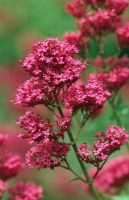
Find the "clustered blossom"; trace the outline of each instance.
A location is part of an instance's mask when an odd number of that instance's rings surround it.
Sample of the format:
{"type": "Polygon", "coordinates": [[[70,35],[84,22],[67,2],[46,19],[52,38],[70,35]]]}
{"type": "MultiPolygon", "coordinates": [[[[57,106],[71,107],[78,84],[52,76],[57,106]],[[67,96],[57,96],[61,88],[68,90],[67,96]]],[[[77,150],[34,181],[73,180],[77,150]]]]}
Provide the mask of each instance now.
{"type": "Polygon", "coordinates": [[[117,150],[119,150],[123,144],[127,143],[128,138],[128,134],[125,129],[117,126],[109,126],[106,132],[107,133],[97,133],[96,135],[97,141],[93,144],[93,148],[91,149],[89,149],[88,144],[85,143],[80,145],[78,152],[82,160],[83,160],[88,163],[90,163],[98,167],[100,164],[102,162],[108,159],[108,158],[111,154],[117,150]]]}
{"type": "Polygon", "coordinates": [[[72,85],[68,90],[65,97],[64,102],[65,106],[72,112],[78,109],[82,109],[92,114],[93,113],[99,110],[103,106],[107,99],[111,96],[110,92],[105,89],[101,83],[101,82],[94,80],[88,80],[90,81],[86,84],[82,84],[78,83],[72,85]]]}
{"type": "Polygon", "coordinates": [[[23,163],[19,155],[13,153],[7,152],[2,152],[2,154],[0,160],[0,178],[3,178],[1,179],[6,180],[16,176],[23,170],[23,163]]]}
{"type": "Polygon", "coordinates": [[[81,32],[82,32],[83,36],[88,37],[96,36],[97,34],[101,34],[111,32],[116,30],[116,29],[119,25],[121,21],[120,17],[116,15],[115,11],[113,10],[109,11],[105,10],[101,10],[95,13],[88,13],[85,17],[81,18],[77,23],[77,26],[81,32]]]}
{"type": "Polygon", "coordinates": [[[45,122],[44,119],[43,121],[39,115],[35,114],[31,111],[27,111],[23,116],[21,116],[17,122],[18,125],[20,125],[20,127],[25,129],[26,131],[27,132],[20,133],[19,136],[25,138],[23,139],[27,139],[30,143],[36,142],[39,142],[43,140],[45,141],[43,142],[47,142],[49,140],[51,132],[51,125],[49,121],[45,122]]]}
{"type": "Polygon", "coordinates": [[[124,24],[116,30],[116,33],[119,45],[122,47],[129,47],[129,22],[127,22],[124,24]]]}
{"type": "Polygon", "coordinates": [[[69,127],[70,123],[70,119],[67,117],[62,118],[58,120],[53,124],[49,121],[45,122],[40,116],[30,111],[29,110],[26,114],[20,117],[17,123],[23,128],[24,128],[26,132],[24,133],[20,133],[19,136],[29,141],[29,143],[33,143],[37,146],[32,146],[26,155],[26,161],[29,166],[35,166],[39,169],[48,167],[50,168],[54,168],[54,167],[59,165],[63,157],[66,156],[69,150],[69,146],[64,142],[59,142],[60,138],[64,138],[64,134],[65,132],[69,127]]]}
{"type": "Polygon", "coordinates": [[[101,36],[107,34],[111,32],[113,32],[120,26],[122,22],[122,18],[121,16],[128,6],[129,5],[128,0],[73,0],[72,2],[67,4],[66,7],[67,12],[71,14],[73,17],[77,18],[77,22],[76,23],[77,27],[80,31],[82,33],[83,39],[89,37],[94,37],[97,35],[101,36]],[[89,11],[88,6],[91,6],[92,8],[93,9],[89,11]]]}
{"type": "Polygon", "coordinates": [[[69,32],[65,33],[64,37],[63,37],[65,41],[71,44],[71,45],[75,45],[78,49],[81,49],[83,46],[83,38],[81,32],[77,31],[79,32],[69,32]]]}
{"type": "Polygon", "coordinates": [[[92,78],[100,81],[103,82],[103,83],[108,90],[112,91],[116,91],[122,87],[122,86],[126,84],[126,83],[129,79],[129,68],[127,67],[115,67],[117,68],[113,68],[109,73],[107,72],[100,72],[95,74],[91,74],[90,77],[91,80],[92,78]]]}
{"type": "Polygon", "coordinates": [[[35,185],[37,184],[31,183],[25,183],[19,182],[21,183],[16,183],[16,184],[9,188],[8,192],[9,196],[9,200],[37,200],[41,199],[41,198],[43,194],[43,189],[39,186],[35,185]]]}
{"type": "MultiPolygon", "coordinates": [[[[118,157],[110,161],[109,162],[100,172],[95,179],[94,182],[95,187],[100,191],[103,192],[110,194],[115,194],[120,191],[120,190],[124,185],[125,184],[129,181],[129,157],[124,157],[120,156],[122,157],[118,157]]],[[[90,176],[93,177],[96,172],[96,169],[94,168],[92,168],[90,172],[90,176]]]]}
{"type": "Polygon", "coordinates": [[[43,104],[47,105],[51,103],[50,102],[52,103],[53,99],[53,97],[49,90],[49,86],[42,80],[36,77],[33,77],[31,78],[21,85],[19,87],[17,90],[17,92],[14,103],[17,104],[19,104],[23,106],[28,107],[34,106],[39,104],[43,104]]]}
{"type": "Polygon", "coordinates": [[[75,58],[78,52],[77,48],[73,45],[68,42],[59,40],[55,38],[52,38],[40,41],[33,45],[32,50],[25,59],[22,63],[23,68],[28,72],[29,72],[32,77],[19,87],[17,90],[15,101],[16,104],[20,104],[23,106],[34,106],[38,104],[51,105],[62,89],[66,89],[68,87],[79,78],[81,73],[86,67],[86,63],[76,59],[75,58]]]}
{"type": "Polygon", "coordinates": [[[81,17],[84,15],[86,10],[86,6],[83,1],[79,0],[74,0],[73,2],[66,5],[66,8],[67,12],[68,12],[74,17],[80,18],[81,17]]]}
{"type": "Polygon", "coordinates": [[[54,167],[59,166],[64,157],[68,154],[69,150],[69,146],[65,143],[58,142],[57,144],[54,140],[50,140],[52,141],[48,141],[47,143],[41,142],[37,145],[31,148],[30,149],[27,153],[26,156],[26,162],[28,166],[33,167],[35,166],[36,167],[39,169],[45,168],[49,168],[53,169],[54,167]]]}
{"type": "Polygon", "coordinates": [[[41,41],[33,45],[33,49],[32,50],[23,62],[23,68],[27,71],[32,75],[40,78],[49,85],[49,89],[51,90],[56,89],[56,88],[61,86],[68,85],[75,81],[80,77],[80,73],[85,69],[86,65],[80,61],[74,58],[78,52],[78,51],[74,45],[70,45],[70,44],[64,41],[61,41],[57,39],[53,38],[41,41]]]}

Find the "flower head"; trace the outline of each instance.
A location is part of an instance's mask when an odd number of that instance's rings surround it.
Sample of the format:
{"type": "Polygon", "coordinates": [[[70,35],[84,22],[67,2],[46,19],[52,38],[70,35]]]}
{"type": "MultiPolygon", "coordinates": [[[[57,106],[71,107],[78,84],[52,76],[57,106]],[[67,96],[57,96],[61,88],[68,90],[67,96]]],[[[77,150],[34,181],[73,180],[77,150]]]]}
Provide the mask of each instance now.
{"type": "MultiPolygon", "coordinates": [[[[95,178],[94,182],[96,189],[97,189],[102,192],[104,192],[110,194],[116,194],[124,185],[128,180],[129,182],[129,157],[124,157],[120,156],[122,157],[118,157],[110,161],[109,162],[100,172],[96,178],[95,178]]],[[[96,172],[96,169],[94,168],[92,168],[90,172],[90,176],[93,177],[96,172]]]]}
{"type": "Polygon", "coordinates": [[[64,102],[66,107],[70,109],[72,111],[82,108],[87,111],[91,113],[93,113],[100,109],[104,104],[109,97],[111,96],[110,92],[107,91],[99,81],[94,80],[90,80],[86,85],[82,84],[78,84],[78,83],[72,85],[68,90],[66,94],[64,102]]]}
{"type": "Polygon", "coordinates": [[[107,160],[110,155],[117,150],[119,150],[123,144],[124,145],[127,141],[128,139],[128,135],[125,129],[117,126],[109,126],[106,132],[107,133],[97,133],[96,136],[97,140],[94,144],[92,149],[89,149],[87,144],[81,144],[78,151],[81,157],[81,159],[98,167],[102,161],[103,161],[107,160]]]}
{"type": "Polygon", "coordinates": [[[124,24],[116,30],[116,33],[119,44],[121,47],[128,47],[129,45],[129,22],[127,22],[124,24]]]}
{"type": "Polygon", "coordinates": [[[8,192],[9,196],[9,200],[37,200],[41,199],[41,198],[43,194],[43,189],[39,186],[35,185],[37,184],[31,183],[25,183],[19,182],[21,183],[18,183],[9,188],[8,192]]]}
{"type": "Polygon", "coordinates": [[[47,86],[49,86],[50,91],[65,86],[63,85],[67,86],[69,85],[75,81],[80,77],[80,73],[85,69],[86,65],[80,61],[74,58],[75,56],[78,52],[77,48],[73,45],[68,44],[70,43],[64,42],[54,38],[50,38],[50,39],[43,40],[38,42],[39,43],[34,44],[32,50],[23,62],[23,68],[27,71],[33,76],[41,78],[47,86]]]}
{"type": "Polygon", "coordinates": [[[26,157],[26,162],[28,166],[33,167],[35,166],[36,167],[39,169],[45,168],[49,168],[53,169],[54,167],[59,166],[64,157],[68,154],[69,150],[69,146],[65,143],[58,143],[53,140],[52,140],[45,143],[44,142],[40,143],[36,146],[33,147],[27,152],[26,157]]]}
{"type": "Polygon", "coordinates": [[[16,176],[17,175],[23,170],[23,166],[24,166],[22,161],[20,157],[16,154],[8,152],[4,152],[3,154],[3,151],[0,159],[0,178],[3,178],[1,179],[6,180],[16,176]]]}

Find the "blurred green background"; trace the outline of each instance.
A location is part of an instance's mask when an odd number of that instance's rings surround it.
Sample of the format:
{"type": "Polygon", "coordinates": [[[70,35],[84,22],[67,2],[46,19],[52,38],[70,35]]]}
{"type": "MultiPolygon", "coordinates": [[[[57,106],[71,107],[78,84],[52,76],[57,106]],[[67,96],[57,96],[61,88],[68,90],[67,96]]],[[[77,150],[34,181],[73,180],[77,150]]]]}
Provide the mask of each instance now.
{"type": "MultiPolygon", "coordinates": [[[[16,133],[16,127],[15,122],[18,116],[23,112],[23,108],[16,107],[10,102],[14,98],[16,87],[25,80],[27,76],[21,69],[21,65],[19,64],[19,60],[22,59],[31,48],[31,45],[37,40],[48,37],[60,37],[66,32],[76,30],[72,17],[65,12],[65,6],[66,0],[0,0],[0,130],[11,134],[16,133]]],[[[40,171],[36,171],[30,170],[20,178],[27,180],[35,179],[35,181],[43,185],[45,191],[44,200],[59,200],[72,199],[76,200],[83,199],[89,199],[86,196],[84,187],[78,183],[71,183],[67,184],[68,180],[72,178],[67,172],[63,172],[59,169],[52,171],[44,170],[40,171]]],[[[111,114],[110,106],[108,107],[106,112],[96,118],[89,121],[86,127],[83,131],[82,136],[79,142],[86,140],[87,141],[92,142],[94,133],[101,130],[105,130],[107,125],[116,123],[111,114]]],[[[129,113],[128,109],[127,100],[125,101],[124,106],[120,98],[118,101],[118,108],[123,120],[123,124],[127,128],[129,128],[128,119],[129,113]]],[[[105,49],[105,56],[111,55],[116,53],[116,49],[114,37],[110,36],[106,44],[105,49]]],[[[75,169],[80,172],[80,168],[76,163],[73,153],[71,152],[69,158],[75,169]]],[[[92,47],[92,52],[93,56],[96,56],[97,48],[94,44],[92,47]]],[[[75,131],[77,127],[78,128],[76,122],[75,131]]],[[[117,154],[112,155],[116,156],[117,154]]],[[[90,200],[92,199],[90,196],[90,200]]]]}

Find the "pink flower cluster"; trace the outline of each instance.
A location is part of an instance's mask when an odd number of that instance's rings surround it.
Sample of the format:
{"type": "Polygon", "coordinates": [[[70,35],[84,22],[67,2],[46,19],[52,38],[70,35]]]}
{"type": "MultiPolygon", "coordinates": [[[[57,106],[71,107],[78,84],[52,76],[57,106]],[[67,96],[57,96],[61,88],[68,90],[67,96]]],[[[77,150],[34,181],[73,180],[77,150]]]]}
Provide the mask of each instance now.
{"type": "Polygon", "coordinates": [[[102,72],[94,74],[89,75],[91,80],[92,78],[98,80],[102,82],[108,90],[113,91],[119,90],[129,79],[129,68],[127,67],[115,67],[117,68],[113,68],[109,73],[107,72],[103,72],[102,74],[102,72]]]}
{"type": "MultiPolygon", "coordinates": [[[[95,178],[94,182],[96,189],[97,189],[102,192],[104,192],[110,194],[116,194],[124,185],[128,180],[129,182],[129,157],[124,157],[120,156],[122,157],[118,157],[110,161],[109,162],[100,172],[96,178],[95,178]]],[[[96,172],[96,169],[91,167],[90,176],[93,177],[96,172]]]]}
{"type": "Polygon", "coordinates": [[[7,152],[2,152],[1,158],[0,161],[0,178],[4,179],[2,180],[7,180],[18,175],[23,169],[23,163],[20,157],[19,156],[19,155],[13,153],[7,152]]]}
{"type": "Polygon", "coordinates": [[[95,80],[91,80],[85,85],[86,84],[77,83],[72,85],[68,90],[65,97],[64,102],[65,106],[72,112],[78,109],[82,109],[87,112],[92,114],[93,113],[99,110],[103,106],[107,99],[111,96],[110,92],[106,90],[100,82],[95,80]]]}
{"type": "Polygon", "coordinates": [[[109,126],[106,132],[107,133],[97,133],[96,135],[97,141],[93,144],[93,148],[91,149],[88,148],[88,144],[85,143],[80,145],[78,152],[81,157],[81,159],[88,163],[90,163],[96,166],[97,167],[99,167],[100,163],[108,159],[108,158],[111,154],[117,150],[119,150],[123,144],[124,145],[128,140],[128,134],[125,129],[118,126],[109,126]]]}
{"type": "Polygon", "coordinates": [[[39,169],[48,167],[50,168],[54,168],[54,167],[59,165],[64,156],[66,156],[69,150],[69,146],[64,142],[59,142],[60,138],[64,138],[64,134],[67,129],[69,128],[70,120],[68,117],[66,117],[56,121],[54,125],[49,121],[45,122],[40,116],[30,111],[29,110],[26,114],[20,117],[17,123],[23,128],[24,128],[26,132],[25,133],[21,133],[18,135],[22,137],[29,140],[29,143],[33,143],[37,146],[32,146],[26,155],[26,160],[28,165],[31,166],[37,166],[38,168],[39,169]]]}
{"type": "Polygon", "coordinates": [[[9,199],[12,200],[39,200],[42,196],[42,188],[32,183],[28,184],[24,183],[15,183],[17,184],[10,187],[9,185],[8,187],[8,181],[12,178],[13,178],[20,174],[19,173],[23,172],[23,169],[25,169],[24,164],[22,160],[19,155],[6,150],[6,142],[8,142],[7,139],[9,140],[9,135],[0,134],[0,157],[0,197],[1,199],[5,191],[6,192],[9,194],[9,199]]]}
{"type": "Polygon", "coordinates": [[[60,91],[61,90],[66,87],[66,88],[74,82],[79,78],[81,73],[86,67],[86,63],[82,62],[79,60],[75,59],[75,57],[78,52],[77,48],[73,45],[71,45],[68,43],[54,38],[50,38],[42,41],[37,42],[39,43],[34,44],[32,50],[22,63],[23,64],[23,68],[33,76],[32,78],[28,80],[22,85],[18,88],[16,97],[15,102],[16,104],[20,104],[24,106],[33,106],[39,104],[52,105],[52,103],[58,95],[60,91]]]}
{"type": "Polygon", "coordinates": [[[82,33],[84,37],[92,37],[97,35],[98,34],[103,34],[111,32],[116,30],[116,28],[120,25],[121,19],[119,16],[117,16],[115,11],[113,10],[101,10],[95,13],[87,13],[85,17],[83,17],[77,22],[77,26],[82,33]]]}
{"type": "Polygon", "coordinates": [[[27,152],[26,157],[26,162],[29,167],[34,167],[34,166],[38,168],[39,169],[45,168],[49,168],[53,169],[54,167],[59,166],[64,157],[68,154],[69,150],[69,146],[65,143],[57,142],[57,143],[53,140],[49,141],[47,143],[41,142],[35,146],[34,146],[27,152]]]}
{"type": "Polygon", "coordinates": [[[124,23],[121,27],[119,27],[116,31],[116,33],[120,47],[129,47],[129,22],[124,23]]]}
{"type": "Polygon", "coordinates": [[[69,32],[65,33],[64,37],[63,37],[66,42],[70,43],[70,44],[75,46],[79,49],[81,49],[82,48],[84,44],[82,43],[84,43],[83,39],[82,34],[79,30],[78,32],[69,32]]]}
{"type": "Polygon", "coordinates": [[[92,37],[98,35],[105,35],[105,33],[109,33],[115,31],[120,25],[122,21],[122,19],[120,15],[125,11],[128,6],[128,0],[73,0],[73,2],[66,5],[66,9],[72,16],[77,18],[77,27],[81,32],[84,38],[85,37],[92,37]],[[91,6],[93,11],[89,11],[88,6],[91,6]]]}
{"type": "Polygon", "coordinates": [[[18,183],[9,188],[8,192],[9,194],[9,200],[37,200],[41,199],[43,191],[41,187],[38,186],[33,183],[25,183],[19,182],[21,183],[18,183]]]}

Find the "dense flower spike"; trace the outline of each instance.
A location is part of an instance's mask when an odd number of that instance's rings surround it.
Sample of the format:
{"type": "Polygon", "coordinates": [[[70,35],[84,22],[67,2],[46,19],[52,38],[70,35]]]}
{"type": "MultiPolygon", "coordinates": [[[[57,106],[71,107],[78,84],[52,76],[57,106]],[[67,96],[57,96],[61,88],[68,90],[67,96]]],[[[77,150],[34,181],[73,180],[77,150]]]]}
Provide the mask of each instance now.
{"type": "Polygon", "coordinates": [[[90,75],[90,80],[91,78],[96,79],[103,82],[106,88],[110,90],[111,91],[115,91],[121,88],[129,79],[129,68],[125,67],[115,67],[117,68],[113,68],[109,73],[103,72],[105,73],[98,73],[90,75]]]}
{"type": "Polygon", "coordinates": [[[29,166],[32,167],[36,166],[38,169],[45,168],[49,168],[53,169],[55,167],[60,165],[60,163],[67,154],[68,154],[69,150],[69,146],[65,143],[58,143],[53,140],[51,141],[49,141],[46,143],[43,142],[34,147],[33,147],[27,152],[26,157],[26,161],[29,166]]]}
{"type": "Polygon", "coordinates": [[[74,45],[70,45],[69,43],[61,41],[57,39],[53,38],[41,41],[33,45],[33,49],[32,50],[23,62],[23,68],[27,71],[32,75],[40,78],[46,83],[46,87],[50,86],[49,87],[49,90],[60,89],[64,86],[68,86],[75,81],[80,77],[80,73],[86,68],[86,64],[74,58],[78,51],[74,45]]]}
{"type": "Polygon", "coordinates": [[[16,154],[8,152],[2,152],[0,159],[0,178],[3,178],[1,179],[6,180],[16,176],[22,171],[24,166],[22,161],[20,157],[16,154]]]}
{"type": "Polygon", "coordinates": [[[50,122],[49,121],[45,122],[44,119],[43,121],[39,115],[35,114],[31,111],[29,111],[24,114],[26,115],[21,116],[17,122],[18,126],[19,125],[26,130],[26,133],[20,133],[19,136],[24,137],[22,138],[28,139],[30,143],[43,141],[46,142],[49,140],[51,132],[51,128],[52,126],[50,122]]]}
{"type": "Polygon", "coordinates": [[[0,199],[5,191],[7,184],[7,183],[2,180],[0,180],[0,199]]]}
{"type": "Polygon", "coordinates": [[[122,26],[117,29],[116,33],[118,40],[120,46],[123,47],[129,47],[129,22],[126,22],[126,23],[122,25],[122,26]]]}
{"type": "Polygon", "coordinates": [[[20,182],[9,188],[8,192],[9,196],[9,200],[38,200],[42,198],[43,194],[43,189],[39,186],[35,185],[37,184],[31,183],[24,183],[20,182]]]}
{"type": "Polygon", "coordinates": [[[94,80],[90,80],[86,85],[77,83],[71,86],[68,90],[65,97],[64,102],[66,107],[72,111],[76,110],[81,108],[90,113],[93,113],[100,109],[104,104],[109,97],[111,96],[110,92],[107,91],[99,81],[94,80]]]}
{"type": "MultiPolygon", "coordinates": [[[[124,157],[120,156],[122,157],[118,157],[110,161],[109,162],[100,172],[97,177],[96,177],[94,182],[95,186],[99,191],[104,192],[110,194],[114,194],[120,191],[120,187],[121,189],[128,180],[129,182],[129,157],[124,157]]],[[[94,168],[92,168],[90,172],[91,177],[93,177],[96,172],[96,169],[94,168]]]]}
{"type": "Polygon", "coordinates": [[[103,161],[107,160],[110,155],[117,150],[119,150],[123,144],[124,145],[127,141],[128,139],[128,135],[125,129],[117,126],[109,126],[106,132],[107,133],[97,133],[96,136],[97,140],[94,144],[92,149],[89,149],[87,144],[81,144],[78,151],[81,157],[81,159],[88,163],[90,163],[98,167],[102,161],[103,161]]]}

